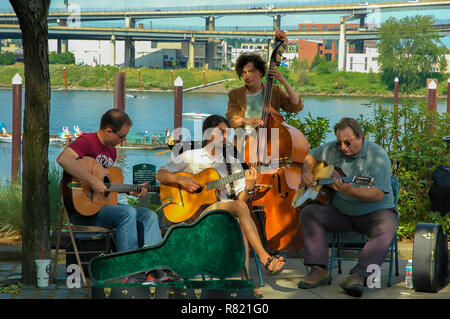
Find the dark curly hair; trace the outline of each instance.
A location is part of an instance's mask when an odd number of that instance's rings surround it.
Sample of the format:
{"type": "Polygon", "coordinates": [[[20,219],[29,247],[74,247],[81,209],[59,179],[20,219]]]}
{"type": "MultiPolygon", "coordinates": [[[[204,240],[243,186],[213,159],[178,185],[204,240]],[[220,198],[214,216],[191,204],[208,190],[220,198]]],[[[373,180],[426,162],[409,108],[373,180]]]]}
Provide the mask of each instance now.
{"type": "Polygon", "coordinates": [[[264,77],[266,73],[267,69],[266,63],[261,56],[261,55],[254,53],[248,52],[244,52],[237,58],[236,62],[235,71],[239,78],[240,80],[241,78],[242,71],[245,65],[251,62],[252,62],[256,69],[260,71],[261,73],[261,77],[264,77]]]}

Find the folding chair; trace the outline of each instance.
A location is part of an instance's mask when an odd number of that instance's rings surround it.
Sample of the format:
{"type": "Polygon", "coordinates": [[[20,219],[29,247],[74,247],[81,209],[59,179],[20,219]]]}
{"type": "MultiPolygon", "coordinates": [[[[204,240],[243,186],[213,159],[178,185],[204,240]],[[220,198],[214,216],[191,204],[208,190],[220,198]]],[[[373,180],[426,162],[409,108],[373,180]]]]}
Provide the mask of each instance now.
{"type": "Polygon", "coordinates": [[[67,259],[67,254],[75,254],[76,260],[79,267],[84,287],[88,286],[85,273],[83,269],[83,264],[88,264],[90,261],[81,261],[80,255],[87,254],[99,254],[104,253],[106,254],[111,252],[110,240],[114,240],[114,229],[97,226],[89,226],[73,225],[70,221],[67,211],[64,205],[62,194],[62,185],[60,182],[59,189],[62,206],[59,223],[58,225],[57,234],[56,247],[53,261],[52,274],[52,281],[55,282],[56,280],[58,257],[61,254],[65,254],[67,259]],[[84,250],[80,250],[77,244],[77,238],[86,237],[87,233],[92,235],[91,239],[95,239],[106,238],[106,242],[105,249],[101,251],[84,250]],[[68,231],[74,252],[64,251],[66,253],[60,252],[61,234],[63,230],[68,231]]]}
{"type": "MultiPolygon", "coordinates": [[[[335,259],[338,263],[338,274],[342,273],[341,261],[357,261],[357,258],[350,258],[342,257],[342,251],[356,250],[361,251],[367,240],[366,236],[353,231],[349,232],[337,233],[333,233],[331,247],[331,255],[329,265],[329,269],[330,279],[329,284],[331,284],[333,267],[335,259]],[[351,239],[342,240],[345,236],[351,239]],[[337,252],[337,257],[335,257],[335,252],[337,252]]],[[[399,276],[398,263],[398,251],[397,232],[395,232],[389,248],[389,257],[385,259],[385,262],[389,262],[389,269],[387,286],[390,287],[392,282],[392,269],[394,261],[395,263],[395,275],[399,276]]],[[[394,207],[397,207],[399,183],[395,176],[391,176],[391,182],[394,199],[394,207]]]]}

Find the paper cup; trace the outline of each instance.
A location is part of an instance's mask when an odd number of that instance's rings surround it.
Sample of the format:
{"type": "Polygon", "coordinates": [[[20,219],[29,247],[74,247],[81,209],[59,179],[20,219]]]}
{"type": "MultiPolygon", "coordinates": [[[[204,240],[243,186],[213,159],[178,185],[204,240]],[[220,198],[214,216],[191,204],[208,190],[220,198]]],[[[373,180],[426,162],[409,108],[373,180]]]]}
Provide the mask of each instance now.
{"type": "Polygon", "coordinates": [[[51,260],[49,259],[37,259],[39,260],[35,260],[37,271],[37,286],[40,287],[47,287],[49,286],[49,282],[50,266],[51,260]]]}

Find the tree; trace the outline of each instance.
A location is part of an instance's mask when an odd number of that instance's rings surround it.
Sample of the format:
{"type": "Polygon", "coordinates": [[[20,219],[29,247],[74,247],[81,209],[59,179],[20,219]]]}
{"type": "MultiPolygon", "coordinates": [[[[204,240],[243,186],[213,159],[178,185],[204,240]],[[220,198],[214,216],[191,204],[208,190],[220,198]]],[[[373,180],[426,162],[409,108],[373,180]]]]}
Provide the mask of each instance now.
{"type": "Polygon", "coordinates": [[[378,51],[380,55],[378,59],[380,64],[383,82],[392,88],[395,77],[399,77],[399,89],[403,91],[412,91],[426,85],[426,78],[431,77],[432,73],[432,66],[437,64],[440,58],[446,49],[440,40],[440,37],[437,31],[433,26],[435,19],[431,16],[417,16],[411,17],[406,17],[400,20],[391,17],[380,27],[380,39],[378,45],[378,51]]]}
{"type": "Polygon", "coordinates": [[[16,61],[15,57],[14,57],[13,53],[9,52],[7,52],[3,54],[0,54],[0,65],[11,65],[15,63],[16,61]]]}
{"type": "Polygon", "coordinates": [[[55,52],[51,52],[49,56],[49,63],[52,64],[75,64],[75,57],[73,53],[68,51],[68,52],[61,53],[59,54],[55,52]]]}
{"type": "Polygon", "coordinates": [[[325,61],[325,59],[322,59],[320,55],[320,54],[317,53],[314,57],[312,63],[311,61],[310,70],[312,70],[316,69],[317,66],[323,61],[325,61]]]}
{"type": "Polygon", "coordinates": [[[25,285],[35,284],[36,275],[35,259],[40,259],[40,249],[42,249],[45,257],[50,258],[50,240],[49,236],[50,224],[49,212],[48,175],[49,166],[48,161],[49,129],[50,99],[50,79],[48,59],[48,30],[47,19],[50,0],[9,0],[20,23],[24,56],[24,69],[26,86],[25,91],[25,104],[24,111],[22,160],[23,164],[22,181],[22,218],[23,222],[22,239],[22,278],[25,285]]]}

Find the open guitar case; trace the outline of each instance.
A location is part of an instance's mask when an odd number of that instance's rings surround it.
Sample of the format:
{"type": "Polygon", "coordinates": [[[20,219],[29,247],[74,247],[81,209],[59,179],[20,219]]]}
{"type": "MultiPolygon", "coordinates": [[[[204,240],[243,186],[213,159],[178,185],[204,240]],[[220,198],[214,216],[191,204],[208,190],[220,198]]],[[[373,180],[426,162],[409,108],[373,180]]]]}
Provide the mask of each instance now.
{"type": "Polygon", "coordinates": [[[250,281],[245,265],[245,249],[242,232],[238,222],[232,214],[224,210],[215,210],[206,213],[191,224],[177,224],[170,227],[164,237],[161,243],[154,246],[96,257],[91,260],[89,266],[90,277],[93,281],[91,285],[91,297],[95,299],[223,299],[256,299],[254,284],[250,281]],[[139,283],[120,283],[117,279],[123,277],[146,272],[153,269],[169,269],[182,279],[178,281],[146,285],[139,283]],[[234,279],[229,277],[240,278],[243,271],[246,279],[234,279]],[[211,278],[203,279],[200,275],[207,275],[211,278]]]}

